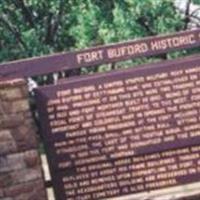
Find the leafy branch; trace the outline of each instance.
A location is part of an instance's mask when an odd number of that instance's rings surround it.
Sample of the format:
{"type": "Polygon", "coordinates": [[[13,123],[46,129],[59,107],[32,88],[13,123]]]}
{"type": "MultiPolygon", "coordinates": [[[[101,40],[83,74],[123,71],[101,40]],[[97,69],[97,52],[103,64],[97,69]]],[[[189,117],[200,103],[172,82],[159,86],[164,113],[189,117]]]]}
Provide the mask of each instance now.
{"type": "Polygon", "coordinates": [[[190,9],[192,1],[193,0],[188,0],[186,5],[185,16],[184,23],[185,21],[184,25],[184,29],[185,31],[188,27],[189,22],[190,24],[190,9]]]}
{"type": "Polygon", "coordinates": [[[50,44],[52,44],[54,42],[55,36],[59,27],[59,25],[60,25],[63,14],[64,8],[64,0],[60,0],[59,8],[57,16],[53,16],[53,15],[54,14],[50,13],[47,20],[47,30],[46,34],[45,43],[50,44]]]}
{"type": "Polygon", "coordinates": [[[0,23],[2,23],[13,35],[18,42],[24,49],[25,50],[27,50],[27,48],[26,44],[23,40],[20,33],[14,25],[10,23],[8,19],[6,19],[6,17],[2,15],[1,17],[0,15],[0,23]]]}
{"type": "Polygon", "coordinates": [[[31,11],[30,10],[25,4],[24,0],[12,0],[12,1],[16,7],[17,8],[21,9],[23,16],[26,22],[33,28],[35,26],[34,19],[34,18],[31,11]]]}

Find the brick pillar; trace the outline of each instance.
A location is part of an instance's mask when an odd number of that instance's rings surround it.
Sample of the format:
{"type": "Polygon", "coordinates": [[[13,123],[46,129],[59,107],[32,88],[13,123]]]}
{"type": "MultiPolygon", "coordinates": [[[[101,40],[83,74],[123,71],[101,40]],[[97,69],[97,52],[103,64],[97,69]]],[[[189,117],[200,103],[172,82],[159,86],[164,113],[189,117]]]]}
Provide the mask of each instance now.
{"type": "Polygon", "coordinates": [[[14,79],[16,80],[4,81],[0,81],[0,200],[46,200],[46,194],[44,184],[43,174],[41,168],[40,158],[38,152],[38,147],[36,137],[36,127],[30,111],[28,99],[28,93],[26,81],[22,79],[14,79]]]}

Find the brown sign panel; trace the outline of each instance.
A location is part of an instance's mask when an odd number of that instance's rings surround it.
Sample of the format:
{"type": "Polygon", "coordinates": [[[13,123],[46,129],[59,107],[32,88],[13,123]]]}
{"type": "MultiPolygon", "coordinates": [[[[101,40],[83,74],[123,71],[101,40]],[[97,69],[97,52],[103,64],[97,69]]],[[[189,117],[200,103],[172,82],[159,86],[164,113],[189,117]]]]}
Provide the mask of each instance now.
{"type": "Polygon", "coordinates": [[[78,79],[74,78],[68,80],[61,84],[39,88],[36,92],[40,118],[42,125],[42,133],[45,141],[52,174],[54,186],[58,200],[95,200],[126,195],[195,182],[200,180],[200,62],[200,57],[196,56],[174,61],[168,61],[163,63],[148,65],[141,67],[82,77],[78,79]]]}
{"type": "Polygon", "coordinates": [[[108,63],[117,62],[125,60],[130,59],[147,56],[151,56],[166,53],[172,51],[192,48],[200,46],[200,29],[195,29],[197,30],[185,31],[168,35],[153,37],[148,37],[143,39],[113,44],[102,46],[95,47],[83,50],[73,52],[56,54],[54,55],[35,58],[6,63],[0,65],[0,78],[10,78],[29,77],[44,74],[77,68],[84,67],[88,67],[108,63]]]}

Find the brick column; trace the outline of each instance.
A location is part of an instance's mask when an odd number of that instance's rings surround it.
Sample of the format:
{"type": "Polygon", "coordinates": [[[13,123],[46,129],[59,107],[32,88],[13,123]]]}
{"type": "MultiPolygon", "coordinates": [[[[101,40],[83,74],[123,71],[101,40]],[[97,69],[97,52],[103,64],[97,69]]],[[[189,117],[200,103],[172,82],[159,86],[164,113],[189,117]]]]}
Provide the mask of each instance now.
{"type": "Polygon", "coordinates": [[[44,184],[43,174],[41,168],[40,158],[38,152],[38,147],[36,137],[36,127],[30,111],[28,99],[28,93],[26,81],[22,79],[16,79],[14,80],[4,81],[0,81],[0,200],[46,200],[46,194],[44,184]]]}

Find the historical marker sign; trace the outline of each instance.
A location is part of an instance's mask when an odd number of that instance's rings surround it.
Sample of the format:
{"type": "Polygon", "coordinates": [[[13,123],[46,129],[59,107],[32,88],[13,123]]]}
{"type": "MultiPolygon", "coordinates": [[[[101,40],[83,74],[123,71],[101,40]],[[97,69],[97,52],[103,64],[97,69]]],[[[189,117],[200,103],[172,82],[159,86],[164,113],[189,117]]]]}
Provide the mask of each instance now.
{"type": "Polygon", "coordinates": [[[142,67],[116,71],[108,73],[70,79],[58,85],[39,88],[36,93],[42,127],[43,135],[48,153],[55,191],[59,200],[90,200],[107,199],[111,197],[119,197],[144,191],[148,191],[200,181],[200,62],[200,57],[196,56],[176,61],[170,61],[158,64],[147,65],[142,67]]]}
{"type": "Polygon", "coordinates": [[[104,46],[99,46],[91,48],[73,52],[65,53],[61,53],[49,56],[35,58],[23,60],[2,64],[0,66],[0,78],[12,78],[27,77],[50,73],[55,72],[83,67],[88,67],[105,63],[118,62],[124,60],[147,56],[151,56],[169,52],[172,51],[191,48],[200,46],[200,29],[195,29],[197,30],[185,31],[168,35],[159,36],[155,37],[150,37],[138,40],[134,40],[126,42],[106,45],[104,46]]]}

